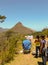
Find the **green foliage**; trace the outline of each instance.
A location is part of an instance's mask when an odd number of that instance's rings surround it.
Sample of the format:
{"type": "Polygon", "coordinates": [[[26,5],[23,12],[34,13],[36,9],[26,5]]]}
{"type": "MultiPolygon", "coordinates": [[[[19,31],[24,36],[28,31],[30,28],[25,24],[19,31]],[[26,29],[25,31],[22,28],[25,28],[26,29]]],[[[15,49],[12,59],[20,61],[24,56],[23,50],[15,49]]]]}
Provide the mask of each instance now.
{"type": "Polygon", "coordinates": [[[48,35],[48,29],[44,29],[41,31],[33,33],[33,36],[36,37],[37,35],[41,36],[42,35],[46,35],[44,36],[48,35]]]}
{"type": "Polygon", "coordinates": [[[48,35],[48,29],[43,29],[42,32],[42,34],[47,35],[48,35]]]}
{"type": "Polygon", "coordinates": [[[16,53],[20,50],[22,49],[22,41],[24,40],[24,36],[26,36],[18,33],[17,34],[14,32],[10,30],[8,31],[3,35],[0,37],[0,59],[1,61],[0,65],[4,65],[4,63],[8,62],[12,59],[13,59],[15,53],[16,53]]]}
{"type": "Polygon", "coordinates": [[[6,16],[4,16],[0,15],[0,21],[1,23],[5,21],[4,20],[6,19],[6,16]]]}
{"type": "Polygon", "coordinates": [[[40,32],[36,32],[32,34],[34,37],[34,39],[37,35],[41,36],[42,33],[40,32]]]}

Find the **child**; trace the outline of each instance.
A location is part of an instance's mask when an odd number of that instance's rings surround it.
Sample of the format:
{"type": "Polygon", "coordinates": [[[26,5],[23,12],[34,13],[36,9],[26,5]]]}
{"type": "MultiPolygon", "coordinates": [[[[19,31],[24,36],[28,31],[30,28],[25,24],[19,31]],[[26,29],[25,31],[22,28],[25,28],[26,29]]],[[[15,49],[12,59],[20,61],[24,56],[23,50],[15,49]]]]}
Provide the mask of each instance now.
{"type": "Polygon", "coordinates": [[[46,42],[45,37],[43,34],[41,37],[41,45],[40,50],[42,54],[42,57],[43,65],[46,65],[46,57],[47,59],[46,52],[45,46],[46,42]]]}
{"type": "Polygon", "coordinates": [[[35,56],[37,59],[38,55],[38,50],[40,54],[40,40],[38,35],[37,34],[35,42],[36,46],[36,56],[35,56]]]}
{"type": "Polygon", "coordinates": [[[48,61],[48,36],[47,34],[46,41],[46,46],[45,44],[46,51],[47,59],[48,61]]]}

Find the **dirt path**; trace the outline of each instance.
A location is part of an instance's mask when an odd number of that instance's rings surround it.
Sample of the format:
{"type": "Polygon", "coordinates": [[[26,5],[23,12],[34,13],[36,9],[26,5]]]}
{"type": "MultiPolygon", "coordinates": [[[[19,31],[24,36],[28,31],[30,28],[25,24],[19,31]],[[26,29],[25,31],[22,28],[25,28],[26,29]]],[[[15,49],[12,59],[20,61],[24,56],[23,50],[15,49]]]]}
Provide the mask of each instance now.
{"type": "MultiPolygon", "coordinates": [[[[11,63],[4,64],[7,65],[42,65],[37,63],[39,62],[42,62],[42,59],[40,58],[36,58],[31,54],[33,53],[27,54],[25,54],[21,53],[23,54],[19,54],[13,58],[15,59],[9,62],[11,63]]],[[[34,52],[35,48],[35,45],[33,43],[32,45],[32,49],[34,52]]],[[[48,65],[48,61],[47,64],[48,65]]]]}
{"type": "MultiPolygon", "coordinates": [[[[42,62],[42,59],[40,58],[34,58],[34,57],[31,53],[29,54],[20,54],[17,56],[15,56],[14,60],[9,63],[5,64],[6,65],[41,65],[39,64],[38,63],[38,62],[42,62]]],[[[48,61],[47,64],[48,65],[48,61]]]]}

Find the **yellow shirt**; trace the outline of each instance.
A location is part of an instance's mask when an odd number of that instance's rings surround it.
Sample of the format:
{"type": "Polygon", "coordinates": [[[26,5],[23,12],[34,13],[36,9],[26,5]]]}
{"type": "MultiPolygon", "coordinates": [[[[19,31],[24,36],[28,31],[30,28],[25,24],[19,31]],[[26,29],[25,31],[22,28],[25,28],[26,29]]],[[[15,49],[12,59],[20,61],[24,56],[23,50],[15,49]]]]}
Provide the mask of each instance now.
{"type": "Polygon", "coordinates": [[[40,41],[39,40],[35,40],[35,42],[36,46],[40,46],[40,41]]]}
{"type": "Polygon", "coordinates": [[[36,46],[40,46],[40,42],[36,42],[36,46]]]}

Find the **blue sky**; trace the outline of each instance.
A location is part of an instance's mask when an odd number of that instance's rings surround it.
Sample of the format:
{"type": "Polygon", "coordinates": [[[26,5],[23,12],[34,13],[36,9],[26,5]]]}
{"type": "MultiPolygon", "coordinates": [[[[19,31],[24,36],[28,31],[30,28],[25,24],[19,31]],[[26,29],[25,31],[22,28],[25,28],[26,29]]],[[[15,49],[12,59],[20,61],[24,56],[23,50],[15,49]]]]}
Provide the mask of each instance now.
{"type": "Polygon", "coordinates": [[[0,23],[0,27],[7,28],[11,28],[19,21],[23,23],[23,25],[32,29],[39,31],[46,27],[48,27],[48,0],[0,0],[0,15],[5,15],[7,17],[5,21],[6,22],[0,23]]]}

